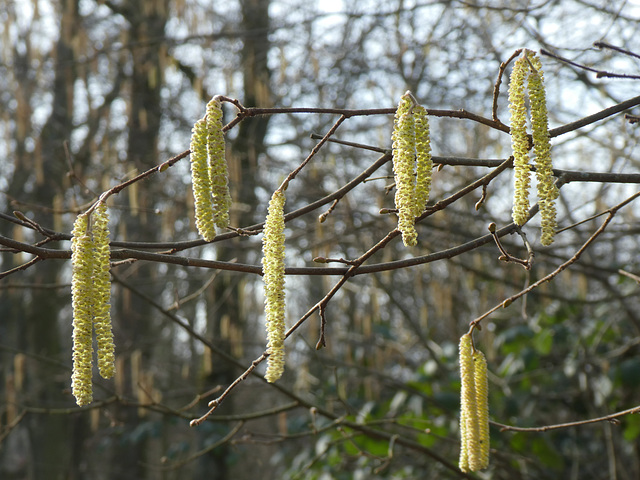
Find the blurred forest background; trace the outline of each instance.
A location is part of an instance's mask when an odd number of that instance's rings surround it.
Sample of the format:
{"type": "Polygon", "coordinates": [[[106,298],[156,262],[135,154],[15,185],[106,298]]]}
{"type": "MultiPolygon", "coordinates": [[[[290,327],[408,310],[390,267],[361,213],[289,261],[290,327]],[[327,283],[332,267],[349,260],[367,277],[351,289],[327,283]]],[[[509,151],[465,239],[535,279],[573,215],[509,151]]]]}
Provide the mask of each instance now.
{"type": "MultiPolygon", "coordinates": [[[[113,260],[112,307],[118,374],[109,382],[94,375],[94,404],[78,409],[70,392],[71,358],[70,261],[63,254],[47,260],[7,247],[0,256],[0,479],[157,479],[350,478],[640,479],[640,415],[542,432],[492,429],[491,464],[488,471],[470,476],[457,471],[459,400],[457,345],[469,322],[552,271],[572,257],[604,221],[603,212],[639,191],[631,181],[569,182],[562,187],[558,203],[560,232],[551,248],[539,245],[538,216],[523,228],[535,252],[533,269],[499,261],[496,245],[489,241],[466,253],[420,265],[351,277],[326,306],[326,347],[316,351],[320,320],[317,311],[288,338],[286,375],[274,386],[251,374],[204,423],[193,428],[188,425],[265,350],[261,277],[255,274],[127,259],[126,250],[260,265],[261,236],[223,235],[211,245],[197,240],[187,157],[166,170],[128,187],[110,199],[112,250],[126,252],[113,260]]],[[[638,58],[592,44],[602,41],[640,54],[640,5],[626,0],[451,1],[167,0],[0,0],[0,236],[66,253],[72,222],[104,191],[188,150],[191,128],[215,93],[238,99],[245,107],[393,108],[408,88],[426,108],[469,111],[490,119],[498,68],[517,48],[546,49],[594,69],[638,75],[638,58]]],[[[620,210],[579,261],[544,285],[486,319],[474,338],[489,360],[491,420],[503,424],[531,428],[590,419],[637,407],[640,381],[640,207],[633,203],[620,210]]],[[[263,222],[270,195],[317,143],[310,135],[327,133],[339,114],[277,114],[245,119],[227,132],[233,226],[244,227],[263,222]]],[[[316,256],[357,259],[395,227],[395,215],[380,215],[379,208],[393,208],[391,165],[387,157],[369,180],[342,197],[323,224],[317,219],[332,203],[287,222],[287,267],[328,268],[311,261],[316,256]]],[[[508,169],[492,181],[480,210],[474,208],[482,193],[481,187],[418,223],[419,246],[406,250],[398,236],[370,260],[376,264],[441,252],[486,235],[490,221],[500,228],[511,224],[512,173],[508,169]]],[[[492,171],[463,159],[507,159],[511,152],[509,134],[468,119],[431,117],[432,153],[452,160],[434,174],[431,205],[492,171]]],[[[618,174],[640,173],[639,129],[620,113],[553,139],[553,158],[557,169],[618,174]]],[[[607,78],[543,55],[551,129],[580,119],[638,95],[637,80],[607,78]]],[[[286,213],[328,196],[376,163],[385,153],[333,142],[326,144],[288,188],[286,213]]],[[[341,276],[291,275],[287,277],[287,320],[289,327],[326,295],[341,276]]],[[[393,114],[354,116],[342,124],[333,138],[389,149],[393,114]]],[[[502,241],[510,254],[523,258],[528,254],[519,235],[506,235],[502,241]]],[[[508,126],[507,69],[496,114],[508,126]]],[[[234,119],[236,109],[225,103],[226,121],[234,119]]]]}

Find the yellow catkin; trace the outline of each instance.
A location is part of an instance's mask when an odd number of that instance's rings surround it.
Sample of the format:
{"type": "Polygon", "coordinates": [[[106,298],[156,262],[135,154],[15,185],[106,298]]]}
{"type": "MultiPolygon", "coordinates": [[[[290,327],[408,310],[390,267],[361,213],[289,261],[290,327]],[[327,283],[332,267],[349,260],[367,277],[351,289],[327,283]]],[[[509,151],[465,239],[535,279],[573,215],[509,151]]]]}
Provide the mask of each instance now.
{"type": "Polygon", "coordinates": [[[475,471],[487,468],[489,463],[489,449],[490,445],[489,430],[488,380],[488,372],[486,359],[483,353],[478,350],[473,353],[474,369],[474,381],[476,396],[476,408],[478,420],[479,434],[479,449],[475,458],[475,463],[470,465],[470,470],[475,471]]]}
{"type": "Polygon", "coordinates": [[[416,182],[415,175],[415,120],[412,112],[413,102],[408,91],[401,99],[397,108],[394,120],[394,127],[392,135],[393,145],[393,166],[396,185],[395,204],[398,211],[398,228],[401,232],[404,246],[413,246],[417,245],[417,233],[415,227],[415,186],[416,182]]]}
{"type": "Polygon", "coordinates": [[[214,223],[214,212],[212,194],[212,188],[208,164],[208,135],[207,123],[205,119],[200,119],[193,125],[190,147],[190,158],[191,166],[192,186],[194,198],[196,226],[200,235],[207,241],[212,241],[216,235],[214,223]]]}
{"type": "Polygon", "coordinates": [[[208,133],[207,148],[209,174],[211,185],[211,190],[213,197],[213,213],[215,225],[221,228],[226,228],[229,224],[229,212],[231,204],[231,199],[228,184],[228,169],[225,152],[225,147],[222,118],[223,114],[220,102],[216,96],[207,104],[206,111],[206,120],[208,133]]]}
{"type": "Polygon", "coordinates": [[[515,188],[512,217],[515,223],[520,226],[527,222],[529,206],[530,170],[528,152],[529,148],[526,126],[525,83],[527,73],[529,69],[526,57],[522,56],[516,60],[510,77],[509,88],[509,109],[511,113],[511,121],[510,130],[514,160],[515,182],[515,188]]]}
{"type": "Polygon", "coordinates": [[[71,388],[77,404],[81,406],[87,405],[93,400],[92,391],[92,323],[94,314],[93,289],[92,277],[94,268],[93,241],[89,229],[87,214],[77,216],[72,232],[71,248],[72,276],[71,288],[72,292],[73,326],[73,366],[71,388]]]}
{"type": "Polygon", "coordinates": [[[461,443],[459,467],[463,472],[477,471],[488,467],[490,442],[489,433],[488,398],[488,374],[486,360],[483,354],[478,350],[474,350],[471,335],[466,333],[460,338],[459,350],[461,385],[461,404],[460,425],[461,443]]]}
{"type": "Polygon", "coordinates": [[[530,100],[533,146],[535,157],[538,197],[541,219],[542,233],[540,242],[544,245],[550,245],[553,241],[556,228],[556,215],[555,202],[559,193],[554,180],[551,156],[551,148],[548,127],[548,113],[546,105],[546,95],[544,87],[544,76],[541,63],[537,56],[531,55],[530,60],[533,70],[529,76],[528,83],[529,96],[530,100]]]}
{"type": "Polygon", "coordinates": [[[423,106],[418,105],[413,108],[413,112],[415,117],[415,139],[416,161],[417,165],[416,174],[415,203],[414,218],[422,214],[429,197],[433,164],[431,156],[430,137],[428,118],[427,111],[423,106]]]}
{"type": "Polygon", "coordinates": [[[104,202],[100,202],[93,213],[93,235],[95,254],[94,277],[94,288],[95,315],[93,321],[94,329],[96,333],[98,352],[98,364],[100,375],[104,378],[111,378],[115,372],[115,349],[111,324],[110,307],[111,289],[109,236],[108,223],[109,219],[107,207],[104,202]]]}
{"type": "Polygon", "coordinates": [[[263,231],[263,257],[262,261],[265,301],[265,311],[267,335],[267,350],[269,354],[265,379],[269,382],[274,382],[280,378],[284,372],[285,356],[284,344],[285,336],[285,265],[284,206],[286,198],[283,191],[277,190],[273,195],[269,203],[268,212],[263,231]]]}
{"type": "Polygon", "coordinates": [[[461,336],[459,347],[460,373],[461,381],[461,423],[460,427],[461,433],[461,448],[459,468],[463,471],[469,471],[471,467],[475,462],[475,454],[478,448],[479,430],[478,420],[476,414],[476,397],[474,375],[473,349],[471,336],[468,334],[461,336]]]}

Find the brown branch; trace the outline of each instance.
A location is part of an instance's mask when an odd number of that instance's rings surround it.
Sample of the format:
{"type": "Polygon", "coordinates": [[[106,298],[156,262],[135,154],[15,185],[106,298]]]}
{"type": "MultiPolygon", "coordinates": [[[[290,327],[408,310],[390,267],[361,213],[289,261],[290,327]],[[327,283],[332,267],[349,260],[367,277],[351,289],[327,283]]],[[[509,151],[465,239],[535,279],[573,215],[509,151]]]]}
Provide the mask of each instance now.
{"type": "Polygon", "coordinates": [[[634,57],[640,59],[640,54],[624,49],[620,47],[609,44],[605,42],[596,42],[592,45],[597,48],[602,48],[611,50],[616,51],[625,55],[634,57]]]}
{"type": "MultiPolygon", "coordinates": [[[[526,243],[529,254],[529,258],[524,260],[513,256],[508,253],[502,244],[499,237],[496,233],[496,226],[493,222],[489,225],[488,229],[495,242],[497,247],[502,255],[498,259],[507,263],[511,262],[519,264],[523,266],[526,270],[530,270],[532,265],[533,252],[530,248],[530,246],[527,241],[526,243]]],[[[524,235],[519,228],[518,228],[519,234],[524,235]]],[[[526,242],[526,236],[525,239],[526,242]]]]}
{"type": "Polygon", "coordinates": [[[631,124],[635,124],[640,122],[640,116],[637,115],[625,114],[625,119],[631,124]]]}
{"type": "Polygon", "coordinates": [[[606,421],[618,423],[617,418],[631,414],[640,413],[640,406],[636,406],[636,407],[601,417],[578,421],[552,425],[548,425],[539,427],[521,427],[506,425],[496,422],[491,421],[490,423],[500,428],[501,431],[530,432],[544,432],[557,429],[568,428],[606,421]]]}
{"type": "MultiPolygon", "coordinates": [[[[596,78],[612,78],[635,79],[640,79],[640,75],[620,74],[612,72],[608,72],[603,70],[593,68],[570,60],[557,54],[555,54],[546,50],[542,49],[541,53],[545,55],[553,58],[562,62],[578,68],[582,70],[588,71],[596,74],[596,78]]],[[[594,46],[598,46],[597,42],[594,46]]],[[[616,49],[615,46],[611,48],[616,49]]]]}
{"type": "Polygon", "coordinates": [[[325,334],[326,322],[325,306],[320,304],[319,309],[319,315],[321,320],[320,331],[320,336],[315,348],[319,350],[322,348],[326,347],[326,338],[325,334]]]}
{"type": "Polygon", "coordinates": [[[618,272],[620,274],[628,277],[640,284],[640,276],[633,274],[622,269],[619,269],[618,272]]]}
{"type": "MultiPolygon", "coordinates": [[[[257,116],[281,114],[332,114],[341,115],[347,118],[361,116],[384,115],[394,115],[397,108],[361,109],[317,108],[309,107],[283,108],[265,108],[251,107],[239,112],[237,118],[228,125],[232,126],[245,118],[257,116]]],[[[463,119],[471,120],[508,133],[509,131],[508,127],[503,124],[462,109],[458,110],[436,109],[427,109],[428,116],[463,119]]]]}
{"type": "MultiPolygon", "coordinates": [[[[443,259],[449,259],[479,247],[492,240],[492,235],[485,235],[464,244],[431,254],[379,264],[363,265],[358,266],[356,260],[350,268],[342,267],[290,267],[285,270],[286,275],[345,275],[349,272],[350,276],[386,271],[420,265],[443,259]]],[[[125,259],[134,258],[140,260],[152,261],[180,265],[187,267],[200,267],[256,274],[260,275],[262,271],[261,266],[218,261],[125,249],[111,251],[111,259],[125,259]]],[[[429,207],[425,211],[418,219],[419,221],[445,208],[449,205],[477,188],[487,184],[494,178],[511,165],[511,161],[503,161],[500,167],[454,194],[429,207]]],[[[44,258],[70,258],[70,251],[48,249],[33,246],[0,236],[0,243],[20,250],[23,246],[25,251],[44,258]]],[[[517,230],[515,224],[510,224],[498,230],[497,235],[501,237],[517,230]]],[[[370,174],[375,169],[371,168],[338,192],[344,194],[346,187],[358,182],[370,174]]],[[[284,217],[288,220],[295,217],[302,210],[310,210],[308,206],[284,217]]],[[[388,161],[388,156],[383,156],[375,164],[381,164],[388,161]]],[[[534,215],[537,211],[536,207],[530,212],[530,216],[534,215]]],[[[392,238],[398,234],[394,230],[392,238]]],[[[333,198],[334,194],[326,198],[333,198]]]]}
{"type": "Polygon", "coordinates": [[[492,110],[492,117],[493,121],[502,123],[499,119],[497,115],[498,105],[498,99],[500,90],[500,86],[502,82],[502,78],[505,70],[509,63],[522,53],[522,49],[517,49],[511,56],[507,61],[501,63],[499,69],[498,75],[496,81],[494,85],[493,93],[492,110]]]}
{"type": "Polygon", "coordinates": [[[36,257],[16,267],[6,271],[0,273],[0,280],[14,273],[25,270],[34,265],[40,261],[45,259],[41,257],[36,257]]]}
{"type": "Polygon", "coordinates": [[[587,125],[591,124],[609,117],[640,104],[640,96],[637,96],[630,99],[583,118],[577,121],[549,130],[550,137],[555,137],[581,128],[587,125]]]}
{"type": "MultiPolygon", "coordinates": [[[[289,267],[285,269],[285,275],[320,275],[324,276],[339,275],[345,275],[351,270],[351,276],[387,271],[421,265],[444,259],[450,259],[475,249],[491,241],[493,237],[489,234],[448,249],[422,256],[376,264],[356,266],[358,260],[348,261],[354,265],[350,268],[344,267],[289,267]]],[[[207,268],[262,275],[262,267],[258,265],[252,265],[179,256],[128,249],[112,250],[110,259],[132,259],[165,263],[190,267],[207,268]]],[[[34,254],[42,259],[70,259],[70,251],[41,248],[13,240],[0,235],[0,243],[16,250],[34,254]]],[[[488,177],[494,178],[497,171],[492,173],[452,196],[430,207],[425,212],[419,219],[423,219],[437,211],[444,209],[447,205],[485,183],[488,177]]],[[[516,225],[512,223],[496,231],[499,238],[517,231],[516,225]]],[[[537,206],[530,211],[530,217],[537,213],[537,206]]],[[[393,237],[397,235],[397,231],[392,231],[393,237]]]]}
{"type": "Polygon", "coordinates": [[[470,322],[470,332],[483,320],[499,309],[509,306],[512,302],[534,290],[542,284],[550,281],[567,268],[574,263],[577,262],[586,249],[594,242],[599,235],[603,233],[619,209],[632,202],[640,196],[640,191],[615,206],[607,210],[608,214],[605,220],[601,225],[578,250],[571,258],[562,264],[555,270],[526,288],[506,299],[502,302],[470,322]]]}
{"type": "MultiPolygon", "coordinates": [[[[389,149],[366,148],[384,153],[382,157],[358,177],[338,191],[313,203],[286,215],[285,220],[290,220],[344,196],[346,192],[354,188],[382,165],[391,159],[389,149]]],[[[622,174],[591,172],[568,171],[555,169],[554,175],[565,175],[567,183],[573,181],[619,183],[640,183],[640,174],[622,174]]],[[[640,96],[638,96],[572,123],[550,130],[550,136],[555,137],[593,123],[640,104],[640,96]]],[[[112,242],[111,246],[138,249],[170,249],[174,252],[203,245],[207,242],[201,240],[182,242],[112,242]]],[[[333,113],[346,117],[369,114],[393,114],[396,109],[382,109],[364,110],[297,108],[295,109],[261,109],[265,112],[278,113],[333,113]]],[[[129,185],[162,171],[189,155],[191,151],[187,150],[157,166],[140,174],[133,178],[114,187],[105,193],[105,197],[118,193],[129,185]]],[[[434,163],[454,165],[497,167],[503,160],[464,159],[457,157],[438,157],[433,157],[434,163]]],[[[472,119],[478,121],[483,118],[465,111],[437,110],[429,110],[429,115],[472,119]]],[[[68,240],[72,237],[68,234],[60,233],[40,226],[40,232],[55,240],[68,240]]],[[[30,223],[18,220],[0,212],[0,217],[29,228],[35,228],[30,223]]],[[[241,235],[237,231],[216,236],[214,242],[223,241],[241,235]]],[[[241,229],[248,232],[259,231],[263,226],[263,222],[241,229]]],[[[247,109],[241,106],[237,100],[227,99],[232,103],[240,105],[241,112],[256,112],[256,109],[247,109]]],[[[484,119],[479,123],[487,123],[497,129],[495,120],[484,119]]],[[[70,258],[49,253],[42,258],[70,258]]],[[[347,142],[327,138],[327,141],[351,145],[347,142]]],[[[508,133],[510,128],[503,126],[498,129],[508,133]]]]}
{"type": "Polygon", "coordinates": [[[345,121],[347,117],[343,115],[337,120],[324,137],[320,140],[301,164],[288,175],[282,183],[278,190],[286,190],[287,187],[290,181],[292,181],[299,173],[318,152],[321,148],[328,140],[337,130],[340,125],[345,121]]]}

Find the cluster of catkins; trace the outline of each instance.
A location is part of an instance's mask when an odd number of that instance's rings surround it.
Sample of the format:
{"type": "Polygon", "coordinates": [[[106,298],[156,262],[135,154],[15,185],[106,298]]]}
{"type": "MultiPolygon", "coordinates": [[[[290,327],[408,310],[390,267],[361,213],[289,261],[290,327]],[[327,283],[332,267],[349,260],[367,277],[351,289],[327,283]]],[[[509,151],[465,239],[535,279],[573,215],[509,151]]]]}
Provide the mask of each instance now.
{"type": "MultiPolygon", "coordinates": [[[[228,170],[225,154],[221,103],[218,97],[214,97],[207,105],[205,117],[194,124],[191,140],[191,166],[193,191],[195,202],[195,212],[196,226],[201,236],[208,241],[212,241],[216,234],[215,227],[226,228],[229,223],[229,212],[231,201],[228,185],[228,170]]],[[[265,311],[267,335],[267,350],[269,354],[265,378],[270,382],[274,382],[282,376],[284,369],[285,309],[284,244],[284,210],[285,196],[283,187],[274,193],[268,207],[268,212],[263,232],[263,275],[265,298],[265,311]]]]}
{"type": "Polygon", "coordinates": [[[191,156],[192,187],[195,203],[195,212],[196,226],[201,236],[207,241],[212,241],[216,235],[215,227],[226,228],[229,223],[229,211],[231,204],[231,199],[228,186],[228,169],[225,154],[225,147],[222,120],[223,115],[220,101],[216,96],[207,104],[205,117],[197,121],[193,126],[190,146],[191,156]]]}
{"type": "MultiPolygon", "coordinates": [[[[73,373],[72,390],[79,406],[92,402],[92,329],[97,333],[99,374],[108,379],[114,374],[114,348],[110,317],[110,294],[108,214],[106,204],[100,200],[94,209],[77,217],[72,234],[73,373]]],[[[509,95],[516,184],[513,211],[514,221],[521,226],[528,220],[530,173],[528,160],[529,142],[526,130],[525,80],[528,86],[540,209],[542,220],[542,243],[547,246],[552,242],[556,227],[554,202],[559,193],[553,181],[542,66],[535,53],[525,50],[525,54],[516,61],[510,78],[509,95]]],[[[416,102],[411,92],[406,92],[401,99],[395,113],[393,135],[393,168],[396,185],[395,203],[398,215],[398,226],[405,246],[414,246],[418,243],[414,220],[423,212],[429,197],[432,167],[427,110],[416,102]]],[[[230,198],[220,99],[215,97],[207,104],[205,117],[194,123],[191,139],[191,166],[196,225],[199,233],[208,242],[216,237],[215,227],[226,228],[229,223],[230,198]]],[[[284,222],[285,186],[275,191],[269,203],[263,234],[263,270],[268,357],[265,377],[270,383],[279,380],[284,370],[285,309],[284,222]]],[[[489,448],[487,364],[483,354],[473,347],[470,333],[460,339],[460,370],[462,382],[460,427],[462,440],[460,467],[463,471],[475,471],[488,467],[489,448]]]]}
{"type": "MultiPolygon", "coordinates": [[[[115,372],[114,346],[110,314],[110,256],[107,206],[101,199],[92,209],[78,216],[73,227],[71,244],[72,258],[73,355],[72,392],[79,406],[87,405],[93,400],[92,383],[92,331],[95,330],[98,348],[98,365],[101,376],[111,378],[115,372]]],[[[218,97],[214,97],[207,105],[205,117],[197,121],[193,127],[191,139],[191,161],[192,185],[195,202],[195,216],[197,230],[206,241],[212,241],[216,234],[215,227],[224,228],[228,226],[231,201],[228,185],[228,168],[226,164],[221,103],[218,97]]],[[[285,309],[284,270],[284,186],[274,193],[269,205],[264,229],[263,250],[263,268],[268,349],[269,354],[265,378],[271,383],[280,378],[284,370],[285,309]]]]}
{"type": "Polygon", "coordinates": [[[463,472],[480,470],[488,467],[489,459],[489,443],[488,386],[488,376],[487,363],[484,355],[481,351],[474,349],[471,334],[467,333],[461,337],[459,345],[459,352],[461,383],[461,409],[460,422],[461,444],[459,467],[463,472]]]}
{"type": "Polygon", "coordinates": [[[530,146],[526,128],[527,116],[525,93],[525,80],[528,92],[531,116],[531,123],[537,182],[538,201],[540,210],[542,227],[541,243],[548,246],[553,242],[556,226],[556,215],[555,202],[559,194],[558,189],[554,182],[550,148],[544,79],[540,60],[534,52],[525,50],[523,55],[516,60],[510,77],[509,90],[509,107],[511,114],[511,133],[515,175],[515,191],[512,216],[515,223],[521,226],[528,220],[530,176],[529,153],[530,146]]]}
{"type": "Polygon", "coordinates": [[[432,164],[427,110],[417,103],[409,90],[402,96],[396,111],[392,136],[393,146],[393,168],[396,185],[395,203],[398,217],[398,228],[402,234],[404,246],[415,246],[417,242],[417,233],[415,227],[415,220],[424,210],[429,194],[431,183],[432,164]]]}
{"type": "Polygon", "coordinates": [[[99,373],[104,378],[111,378],[115,372],[114,346],[110,313],[110,292],[111,288],[109,236],[108,223],[109,218],[106,204],[100,200],[94,209],[78,216],[74,224],[71,241],[73,330],[73,357],[72,392],[79,406],[87,405],[93,400],[92,383],[92,368],[93,346],[92,331],[96,332],[99,373]]]}

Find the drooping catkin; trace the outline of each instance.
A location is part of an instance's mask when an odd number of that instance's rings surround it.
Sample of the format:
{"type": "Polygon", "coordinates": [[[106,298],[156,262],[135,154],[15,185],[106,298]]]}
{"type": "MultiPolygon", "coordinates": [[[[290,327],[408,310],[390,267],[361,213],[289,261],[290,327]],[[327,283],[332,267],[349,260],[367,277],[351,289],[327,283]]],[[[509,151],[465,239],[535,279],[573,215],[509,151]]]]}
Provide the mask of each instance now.
{"type": "Polygon", "coordinates": [[[109,231],[108,226],[109,217],[107,207],[104,202],[100,202],[93,213],[93,234],[95,254],[94,277],[94,294],[95,310],[93,322],[97,343],[98,364],[100,375],[105,379],[113,377],[115,371],[115,349],[112,330],[110,311],[111,286],[110,265],[109,231]]]}
{"type": "Polygon", "coordinates": [[[431,154],[429,125],[427,111],[422,105],[418,105],[413,108],[413,112],[415,117],[415,139],[416,159],[417,167],[416,172],[415,203],[414,217],[421,215],[429,198],[431,183],[431,177],[433,165],[431,154]]]}
{"type": "Polygon", "coordinates": [[[535,158],[538,195],[542,230],[541,243],[546,246],[550,245],[553,241],[556,227],[556,216],[555,201],[559,194],[554,178],[550,151],[551,147],[548,129],[548,113],[546,105],[546,95],[544,87],[544,76],[541,63],[537,56],[531,55],[530,59],[533,69],[528,80],[529,97],[530,101],[533,144],[535,158]]]}
{"type": "Polygon", "coordinates": [[[93,271],[94,267],[93,240],[89,232],[88,215],[80,214],[74,224],[71,243],[72,279],[71,283],[73,318],[73,366],[71,388],[77,404],[81,407],[92,402],[92,357],[93,353],[92,340],[92,325],[94,313],[93,292],[93,271]]]}
{"type": "Polygon", "coordinates": [[[470,470],[475,471],[480,470],[488,467],[489,461],[489,449],[490,445],[489,430],[488,382],[488,374],[486,358],[481,351],[477,350],[473,353],[474,369],[474,381],[476,396],[476,407],[478,419],[478,424],[479,442],[478,451],[473,464],[470,463],[470,470]]]}
{"type": "Polygon", "coordinates": [[[208,148],[207,144],[209,136],[206,119],[200,119],[193,125],[190,147],[191,176],[195,207],[195,216],[196,226],[199,233],[206,241],[211,241],[215,238],[216,234],[214,223],[214,214],[212,194],[212,188],[208,164],[208,148]]]}
{"type": "Polygon", "coordinates": [[[415,171],[415,120],[412,112],[413,102],[408,91],[401,99],[397,108],[394,120],[394,127],[392,135],[393,145],[393,168],[396,185],[395,204],[398,211],[398,228],[402,234],[404,246],[415,246],[417,242],[417,233],[415,227],[415,188],[416,184],[415,171]]]}
{"type": "Polygon", "coordinates": [[[271,383],[279,379],[284,372],[285,356],[284,344],[285,336],[285,265],[284,206],[286,198],[283,190],[276,190],[269,203],[268,212],[263,231],[263,256],[262,260],[265,302],[265,317],[267,333],[267,350],[269,354],[265,379],[271,383]]]}
{"type": "Polygon", "coordinates": [[[477,447],[477,443],[479,435],[478,425],[476,413],[476,398],[474,376],[474,367],[472,353],[473,348],[471,336],[467,334],[461,337],[459,347],[460,374],[461,380],[461,418],[460,422],[461,440],[460,469],[464,471],[468,471],[477,447]]]}
{"type": "Polygon", "coordinates": [[[208,164],[213,200],[213,213],[215,225],[221,228],[226,228],[229,224],[229,211],[231,204],[231,199],[228,186],[228,169],[225,152],[225,146],[222,119],[223,115],[221,103],[216,96],[207,104],[206,111],[206,118],[208,134],[207,145],[208,164]]]}
{"type": "Polygon", "coordinates": [[[523,225],[528,219],[530,174],[529,157],[529,143],[526,130],[525,86],[528,91],[531,115],[531,123],[537,182],[537,193],[542,225],[541,244],[550,245],[553,241],[556,228],[556,216],[555,201],[560,193],[554,181],[552,163],[550,151],[551,147],[548,129],[548,115],[544,85],[544,75],[541,62],[535,52],[525,50],[522,56],[515,62],[510,79],[509,94],[511,117],[511,130],[515,175],[515,190],[513,206],[513,219],[516,224],[523,225]]]}
{"type": "Polygon", "coordinates": [[[74,224],[71,241],[72,261],[73,355],[72,392],[79,407],[92,402],[92,360],[93,355],[92,338],[92,330],[96,331],[98,364],[101,377],[110,378],[115,374],[115,350],[111,326],[110,307],[110,288],[111,290],[109,235],[108,224],[109,218],[106,204],[100,201],[91,212],[79,214],[74,224]]]}
{"type": "Polygon", "coordinates": [[[215,96],[207,105],[205,117],[197,121],[193,126],[190,146],[191,160],[192,186],[195,203],[195,212],[196,226],[200,235],[207,241],[213,241],[216,235],[215,226],[226,228],[229,224],[229,212],[231,205],[231,200],[228,184],[228,169],[226,160],[222,118],[222,109],[219,97],[215,96]]]}
{"type": "Polygon", "coordinates": [[[528,217],[529,203],[530,171],[528,152],[529,148],[526,127],[525,80],[529,69],[526,57],[522,56],[515,61],[510,78],[509,87],[509,109],[511,113],[511,121],[510,130],[514,160],[515,182],[515,189],[512,215],[514,222],[518,225],[524,225],[528,217]]]}
{"type": "Polygon", "coordinates": [[[474,350],[471,335],[467,333],[460,338],[459,350],[461,385],[461,406],[460,423],[461,443],[459,467],[463,472],[480,470],[488,467],[490,441],[489,437],[488,402],[488,375],[485,356],[480,351],[474,350]]]}

